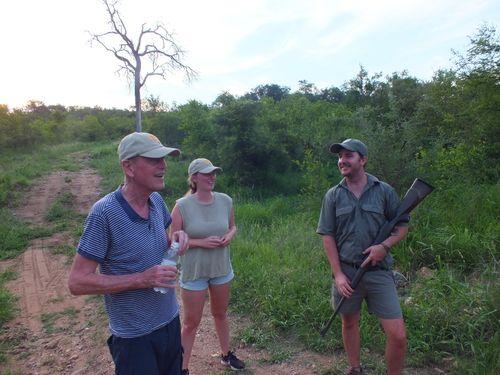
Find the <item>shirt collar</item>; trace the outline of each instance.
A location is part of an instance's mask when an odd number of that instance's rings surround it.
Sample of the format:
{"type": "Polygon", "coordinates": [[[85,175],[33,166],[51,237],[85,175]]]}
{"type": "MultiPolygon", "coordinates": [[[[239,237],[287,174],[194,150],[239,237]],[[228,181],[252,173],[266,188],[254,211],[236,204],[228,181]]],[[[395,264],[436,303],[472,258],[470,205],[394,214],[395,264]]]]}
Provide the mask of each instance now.
{"type": "MultiPolygon", "coordinates": [[[[365,172],[365,173],[367,177],[367,183],[364,189],[364,191],[368,190],[370,188],[374,185],[380,183],[379,179],[376,177],[370,174],[365,172]]],[[[340,181],[339,185],[347,189],[349,189],[348,188],[345,177],[340,181]]]]}
{"type": "Polygon", "coordinates": [[[367,185],[371,186],[379,183],[380,182],[378,178],[368,173],[366,173],[367,177],[367,185]]]}
{"type": "MultiPolygon", "coordinates": [[[[145,219],[138,215],[126,200],[123,195],[122,192],[122,186],[120,185],[115,191],[114,193],[115,197],[131,221],[135,222],[148,221],[148,219],[145,219]]],[[[150,211],[155,209],[154,203],[150,196],[148,200],[150,211]]]]}

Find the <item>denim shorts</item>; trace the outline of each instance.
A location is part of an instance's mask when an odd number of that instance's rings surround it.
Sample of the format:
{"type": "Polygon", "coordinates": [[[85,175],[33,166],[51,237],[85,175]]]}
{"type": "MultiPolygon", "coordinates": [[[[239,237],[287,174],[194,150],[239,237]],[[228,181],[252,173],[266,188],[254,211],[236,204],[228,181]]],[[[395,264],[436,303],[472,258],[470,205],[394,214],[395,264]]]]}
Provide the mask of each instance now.
{"type": "Polygon", "coordinates": [[[211,278],[200,278],[195,280],[183,282],[179,280],[180,287],[187,290],[196,291],[200,291],[205,290],[211,285],[220,285],[225,284],[231,281],[234,277],[234,273],[232,269],[227,275],[211,278]]]}
{"type": "MultiPolygon", "coordinates": [[[[402,318],[402,314],[393,274],[391,270],[385,270],[381,269],[366,272],[351,297],[345,300],[339,310],[339,314],[352,314],[360,311],[363,300],[366,300],[369,313],[373,314],[382,319],[393,319],[402,318]]],[[[351,281],[357,269],[349,265],[341,264],[342,270],[351,281]]],[[[341,296],[337,290],[334,282],[332,288],[332,303],[333,309],[340,302],[341,296]]]]}

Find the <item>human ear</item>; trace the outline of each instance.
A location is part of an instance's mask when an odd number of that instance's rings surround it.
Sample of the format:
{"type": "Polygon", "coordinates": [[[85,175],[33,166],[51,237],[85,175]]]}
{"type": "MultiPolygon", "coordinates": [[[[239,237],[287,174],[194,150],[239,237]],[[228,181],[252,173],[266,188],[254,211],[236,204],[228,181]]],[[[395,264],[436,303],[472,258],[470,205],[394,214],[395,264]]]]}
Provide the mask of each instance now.
{"type": "Polygon", "coordinates": [[[123,160],[121,163],[123,171],[124,171],[125,175],[130,176],[128,177],[133,177],[135,168],[134,169],[134,165],[133,160],[123,160]]]}

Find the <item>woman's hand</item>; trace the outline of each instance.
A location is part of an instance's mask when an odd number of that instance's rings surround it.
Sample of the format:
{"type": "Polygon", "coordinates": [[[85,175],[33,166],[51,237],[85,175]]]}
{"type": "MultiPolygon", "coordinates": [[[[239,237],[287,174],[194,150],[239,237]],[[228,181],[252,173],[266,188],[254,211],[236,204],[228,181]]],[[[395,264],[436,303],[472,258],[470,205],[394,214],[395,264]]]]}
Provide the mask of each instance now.
{"type": "Polygon", "coordinates": [[[182,255],[186,252],[189,247],[189,238],[187,234],[182,230],[178,230],[172,234],[172,238],[174,242],[175,241],[179,243],[179,248],[178,255],[182,255]]]}
{"type": "Polygon", "coordinates": [[[225,234],[225,235],[221,237],[221,246],[224,247],[228,246],[231,242],[235,232],[233,231],[231,231],[225,234]]]}
{"type": "Polygon", "coordinates": [[[222,242],[221,237],[217,236],[210,236],[202,239],[198,239],[200,248],[201,247],[211,249],[222,247],[222,242]]]}

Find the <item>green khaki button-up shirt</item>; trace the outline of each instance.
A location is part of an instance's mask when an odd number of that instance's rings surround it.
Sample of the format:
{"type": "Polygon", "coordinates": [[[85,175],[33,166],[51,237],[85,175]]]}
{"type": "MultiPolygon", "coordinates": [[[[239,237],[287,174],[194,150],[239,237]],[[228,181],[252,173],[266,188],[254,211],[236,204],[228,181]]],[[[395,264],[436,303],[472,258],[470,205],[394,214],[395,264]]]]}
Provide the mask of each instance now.
{"type": "MultiPolygon", "coordinates": [[[[334,236],[341,262],[361,264],[364,257],[363,251],[372,245],[380,229],[384,223],[396,215],[400,200],[394,189],[386,183],[367,173],[367,183],[359,199],[348,189],[345,178],[339,184],[327,191],[324,197],[317,229],[317,234],[334,236]]],[[[389,253],[379,265],[388,269],[394,261],[389,253]]],[[[407,225],[408,220],[397,224],[400,225],[407,225]]]]}

